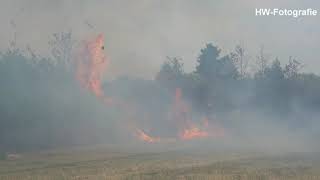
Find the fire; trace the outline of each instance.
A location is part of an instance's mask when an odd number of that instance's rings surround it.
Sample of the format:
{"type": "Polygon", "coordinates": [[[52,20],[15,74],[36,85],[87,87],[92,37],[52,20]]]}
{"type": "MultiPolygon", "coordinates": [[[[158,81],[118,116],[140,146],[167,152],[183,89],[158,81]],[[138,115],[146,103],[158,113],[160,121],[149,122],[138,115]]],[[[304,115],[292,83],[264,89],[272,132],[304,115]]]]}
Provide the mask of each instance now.
{"type": "Polygon", "coordinates": [[[77,78],[82,86],[83,86],[88,89],[92,92],[98,97],[103,97],[104,95],[101,82],[103,74],[107,68],[108,62],[103,52],[104,48],[104,36],[101,34],[94,39],[85,43],[82,51],[77,61],[77,78]]]}
{"type": "Polygon", "coordinates": [[[151,143],[155,143],[160,141],[160,138],[158,137],[152,137],[147,134],[142,130],[141,129],[137,129],[136,131],[137,135],[137,137],[141,140],[145,142],[151,143]]]}
{"type": "Polygon", "coordinates": [[[224,135],[224,129],[219,127],[211,126],[209,124],[208,118],[204,117],[202,124],[203,125],[195,124],[192,120],[192,115],[191,108],[182,98],[182,91],[180,88],[176,88],[175,93],[175,99],[173,111],[174,111],[174,120],[177,122],[179,131],[179,135],[180,139],[184,140],[188,140],[200,138],[215,137],[223,137],[224,135]]]}
{"type": "Polygon", "coordinates": [[[105,56],[104,51],[104,37],[101,33],[98,36],[88,41],[85,41],[82,48],[76,63],[77,67],[76,72],[76,76],[78,80],[82,86],[90,91],[100,100],[107,105],[114,105],[119,102],[110,97],[108,97],[104,94],[102,86],[102,80],[103,76],[106,71],[109,64],[109,59],[105,56]]]}
{"type": "MultiPolygon", "coordinates": [[[[115,106],[125,111],[125,113],[129,116],[136,114],[134,103],[126,102],[116,98],[109,97],[105,95],[102,86],[102,78],[107,69],[109,62],[104,53],[104,36],[101,34],[93,39],[85,42],[76,62],[77,67],[76,70],[76,77],[82,86],[90,91],[100,100],[105,104],[109,106],[115,106]]],[[[181,88],[176,88],[171,117],[178,130],[177,137],[167,138],[153,137],[149,135],[144,131],[138,128],[130,128],[135,132],[135,136],[142,141],[150,143],[167,142],[176,142],[178,139],[183,140],[189,140],[198,138],[215,137],[220,137],[224,136],[224,129],[210,125],[207,117],[205,117],[202,123],[195,123],[192,118],[191,106],[187,102],[183,100],[181,88]]]]}
{"type": "MultiPolygon", "coordinates": [[[[199,126],[196,126],[194,125],[188,129],[184,129],[182,133],[180,133],[180,138],[183,140],[189,140],[199,138],[204,138],[211,137],[213,138],[224,137],[225,135],[224,129],[216,125],[210,125],[209,127],[208,121],[205,121],[203,125],[202,125],[200,129],[199,126]]],[[[207,120],[207,118],[204,119],[207,120]]]]}
{"type": "Polygon", "coordinates": [[[174,113],[174,118],[178,123],[178,129],[180,129],[179,137],[183,140],[191,140],[189,139],[208,137],[208,132],[205,131],[194,125],[193,125],[192,121],[191,108],[182,98],[182,91],[180,88],[176,88],[175,93],[174,113]]]}
{"type": "Polygon", "coordinates": [[[208,137],[209,135],[209,133],[205,131],[203,131],[196,127],[192,127],[191,129],[185,129],[181,135],[181,137],[180,135],[181,139],[186,140],[188,140],[196,138],[201,138],[208,137]]]}

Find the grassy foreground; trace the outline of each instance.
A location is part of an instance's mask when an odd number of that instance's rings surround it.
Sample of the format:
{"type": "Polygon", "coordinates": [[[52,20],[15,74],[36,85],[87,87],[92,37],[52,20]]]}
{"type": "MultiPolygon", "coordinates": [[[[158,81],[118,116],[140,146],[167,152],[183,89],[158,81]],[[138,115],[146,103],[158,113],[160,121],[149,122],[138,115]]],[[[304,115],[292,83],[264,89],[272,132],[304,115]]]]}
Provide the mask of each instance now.
{"type": "Polygon", "coordinates": [[[112,180],[125,179],[131,180],[148,179],[194,179],[205,180],[209,179],[216,180],[282,180],[286,179],[291,180],[316,180],[320,179],[320,153],[314,153],[267,154],[257,153],[206,152],[200,153],[176,151],[164,152],[153,152],[143,153],[138,151],[126,152],[119,152],[119,150],[106,148],[96,148],[94,149],[76,149],[49,151],[46,152],[22,154],[18,159],[0,161],[0,179],[3,180],[59,180],[70,179],[77,180],[84,179],[103,180],[108,179],[112,180]]]}

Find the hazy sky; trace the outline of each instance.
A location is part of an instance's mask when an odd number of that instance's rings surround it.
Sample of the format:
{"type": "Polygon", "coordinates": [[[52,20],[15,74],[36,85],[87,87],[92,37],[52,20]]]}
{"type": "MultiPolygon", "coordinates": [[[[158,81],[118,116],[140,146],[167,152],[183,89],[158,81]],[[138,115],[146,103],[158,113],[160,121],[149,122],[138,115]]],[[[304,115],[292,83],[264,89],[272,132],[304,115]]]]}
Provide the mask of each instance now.
{"type": "Polygon", "coordinates": [[[106,51],[111,59],[110,75],[121,74],[130,74],[139,76],[150,77],[156,72],[167,56],[179,56],[183,58],[186,67],[190,70],[194,67],[196,58],[199,54],[200,49],[208,42],[212,42],[222,48],[224,53],[230,52],[236,44],[242,43],[248,50],[253,60],[259,48],[263,44],[267,53],[273,58],[278,57],[285,63],[290,55],[295,57],[305,64],[305,71],[311,71],[320,74],[320,51],[319,47],[320,33],[320,16],[296,18],[288,17],[255,17],[255,8],[313,8],[320,11],[320,1],[316,0],[0,0],[0,49],[6,49],[16,30],[19,47],[24,47],[28,44],[39,53],[43,54],[47,53],[47,43],[52,33],[57,32],[72,30],[77,40],[84,39],[102,32],[106,38],[106,51]],[[90,23],[94,28],[89,27],[86,22],[90,23]]]}

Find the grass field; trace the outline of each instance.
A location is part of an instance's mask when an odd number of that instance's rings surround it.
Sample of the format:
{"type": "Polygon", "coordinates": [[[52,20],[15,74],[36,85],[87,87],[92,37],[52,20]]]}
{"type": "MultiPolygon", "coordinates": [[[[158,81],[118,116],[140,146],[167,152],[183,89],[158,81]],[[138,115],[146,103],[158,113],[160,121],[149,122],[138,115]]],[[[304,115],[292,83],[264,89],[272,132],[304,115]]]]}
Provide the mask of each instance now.
{"type": "Polygon", "coordinates": [[[129,152],[124,150],[118,149],[103,148],[82,149],[77,148],[65,150],[60,150],[22,154],[20,158],[13,160],[4,160],[0,161],[0,179],[9,180],[18,180],[22,179],[37,180],[52,180],[75,179],[73,180],[88,179],[100,180],[107,179],[137,179],[181,179],[191,180],[195,179],[204,180],[208,179],[219,180],[277,180],[306,180],[311,179],[315,180],[320,179],[320,153],[290,153],[282,154],[278,153],[268,154],[264,153],[224,152],[223,151],[217,152],[213,151],[197,153],[193,152],[174,151],[150,152],[133,151],[129,152]]]}

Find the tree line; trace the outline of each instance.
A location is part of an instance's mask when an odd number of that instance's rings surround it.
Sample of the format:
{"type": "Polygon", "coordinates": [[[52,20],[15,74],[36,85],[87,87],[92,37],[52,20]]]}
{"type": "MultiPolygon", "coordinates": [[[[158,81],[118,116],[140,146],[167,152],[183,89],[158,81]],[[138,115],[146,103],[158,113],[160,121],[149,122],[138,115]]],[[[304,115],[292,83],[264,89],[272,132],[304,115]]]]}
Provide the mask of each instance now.
{"type": "Polygon", "coordinates": [[[195,70],[191,72],[185,72],[183,65],[183,60],[179,58],[169,58],[162,66],[155,79],[165,87],[172,90],[178,87],[182,88],[186,95],[185,97],[189,99],[199,110],[209,114],[220,111],[225,112],[250,109],[278,116],[290,116],[298,111],[311,112],[316,112],[320,107],[320,77],[315,74],[302,72],[303,64],[290,56],[287,64],[281,65],[280,60],[276,58],[272,60],[266,56],[262,47],[255,59],[255,71],[248,71],[248,61],[246,57],[244,48],[238,45],[232,53],[222,56],[220,48],[211,44],[207,44],[200,52],[195,70]]]}
{"type": "MultiPolygon", "coordinates": [[[[310,119],[306,115],[317,113],[320,108],[320,76],[312,73],[301,72],[303,65],[294,58],[290,58],[286,64],[282,65],[279,59],[270,60],[265,54],[262,47],[255,59],[256,63],[256,71],[251,72],[247,69],[249,65],[244,47],[237,46],[234,51],[226,55],[221,55],[221,49],[213,44],[206,44],[204,48],[200,50],[195,69],[191,72],[184,71],[183,59],[178,57],[168,58],[163,64],[153,80],[145,80],[137,78],[122,77],[110,82],[105,82],[104,88],[107,94],[126,98],[136,102],[147,111],[156,115],[153,121],[160,127],[165,113],[176,88],[181,88],[185,99],[192,104],[193,109],[197,112],[205,114],[209,117],[219,114],[224,122],[223,115],[237,111],[248,112],[252,111],[261,113],[269,117],[277,117],[292,126],[308,125],[310,119]]],[[[27,55],[18,49],[10,49],[0,54],[0,152],[11,151],[18,151],[43,148],[48,148],[70,144],[69,142],[80,143],[113,141],[117,130],[111,127],[118,121],[118,110],[105,108],[93,95],[80,88],[74,78],[74,72],[70,67],[72,43],[70,34],[56,34],[51,42],[52,48],[52,57],[44,58],[31,53],[27,55]]]]}

